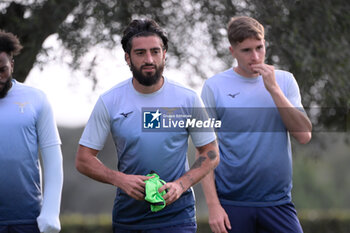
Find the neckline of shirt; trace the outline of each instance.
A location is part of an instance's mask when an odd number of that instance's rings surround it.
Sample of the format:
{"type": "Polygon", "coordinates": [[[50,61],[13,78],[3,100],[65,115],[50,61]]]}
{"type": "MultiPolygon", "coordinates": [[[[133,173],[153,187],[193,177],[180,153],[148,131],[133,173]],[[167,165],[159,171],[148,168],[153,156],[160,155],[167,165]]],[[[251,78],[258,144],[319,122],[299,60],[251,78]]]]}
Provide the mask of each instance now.
{"type": "Polygon", "coordinates": [[[11,83],[12,81],[12,85],[7,94],[7,95],[11,93],[14,89],[17,84],[17,81],[16,80],[12,78],[11,83]]]}
{"type": "Polygon", "coordinates": [[[256,77],[254,77],[248,78],[241,75],[234,70],[234,68],[231,68],[230,70],[233,74],[236,77],[243,81],[251,83],[255,83],[257,82],[262,78],[261,75],[260,75],[256,77]]]}
{"type": "Polygon", "coordinates": [[[144,94],[146,93],[141,93],[135,89],[135,88],[132,83],[133,78],[132,77],[129,81],[129,85],[131,89],[132,89],[135,94],[146,97],[149,97],[157,95],[162,92],[164,88],[167,83],[167,78],[163,76],[164,81],[162,87],[158,90],[152,93],[144,94]]]}

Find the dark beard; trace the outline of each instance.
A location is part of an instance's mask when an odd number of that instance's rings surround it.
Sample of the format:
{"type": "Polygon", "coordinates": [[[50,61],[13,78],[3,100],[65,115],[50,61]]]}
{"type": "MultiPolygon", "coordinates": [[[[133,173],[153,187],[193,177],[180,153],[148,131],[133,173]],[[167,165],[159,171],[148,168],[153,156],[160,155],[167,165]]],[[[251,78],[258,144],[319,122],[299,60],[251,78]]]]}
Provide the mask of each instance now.
{"type": "Polygon", "coordinates": [[[5,83],[5,84],[1,90],[0,91],[0,99],[5,98],[3,97],[7,97],[6,96],[12,85],[11,86],[12,78],[9,78],[5,83]]]}
{"type": "Polygon", "coordinates": [[[144,75],[141,70],[144,66],[148,66],[151,64],[146,64],[142,66],[141,67],[139,71],[135,66],[134,66],[132,62],[130,62],[130,69],[132,72],[134,78],[141,84],[145,86],[151,86],[155,84],[159,81],[162,76],[162,75],[164,68],[164,64],[162,64],[158,67],[154,65],[156,71],[154,75],[147,75],[149,74],[144,75]]]}

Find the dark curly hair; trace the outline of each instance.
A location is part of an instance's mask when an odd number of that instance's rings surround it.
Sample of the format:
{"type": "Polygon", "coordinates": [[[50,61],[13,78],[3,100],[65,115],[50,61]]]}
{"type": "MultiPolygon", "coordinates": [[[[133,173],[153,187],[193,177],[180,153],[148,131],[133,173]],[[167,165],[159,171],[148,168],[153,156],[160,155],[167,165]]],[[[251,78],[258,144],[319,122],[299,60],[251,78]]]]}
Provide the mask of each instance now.
{"type": "Polygon", "coordinates": [[[132,40],[134,37],[147,36],[157,35],[158,36],[162,39],[163,45],[163,49],[167,50],[168,48],[168,39],[166,35],[166,34],[154,20],[150,19],[143,19],[139,20],[133,20],[127,27],[123,32],[123,36],[121,41],[123,49],[126,53],[130,54],[131,48],[131,44],[132,40]]]}
{"type": "Polygon", "coordinates": [[[20,43],[19,39],[14,34],[0,30],[0,52],[6,52],[10,58],[11,58],[16,55],[18,55],[23,47],[20,43]]]}

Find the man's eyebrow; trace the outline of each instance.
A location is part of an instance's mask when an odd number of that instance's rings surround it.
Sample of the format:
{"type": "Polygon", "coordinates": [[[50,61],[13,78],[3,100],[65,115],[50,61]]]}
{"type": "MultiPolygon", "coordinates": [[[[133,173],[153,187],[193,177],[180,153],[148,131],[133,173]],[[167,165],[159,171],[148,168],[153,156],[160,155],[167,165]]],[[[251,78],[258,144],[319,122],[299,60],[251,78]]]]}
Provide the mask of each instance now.
{"type": "Polygon", "coordinates": [[[133,51],[145,51],[147,49],[138,48],[140,49],[133,49],[133,51]]]}
{"type": "Polygon", "coordinates": [[[240,49],[242,50],[249,50],[261,47],[263,47],[262,43],[261,45],[258,45],[252,48],[250,47],[244,47],[240,49]]]}
{"type": "Polygon", "coordinates": [[[251,48],[249,47],[245,47],[243,48],[239,49],[241,50],[251,50],[251,48]]]}
{"type": "Polygon", "coordinates": [[[163,48],[155,47],[157,48],[152,48],[149,50],[154,51],[161,51],[162,49],[163,48]]]}
{"type": "MultiPolygon", "coordinates": [[[[133,51],[145,51],[148,49],[140,48],[136,48],[138,49],[134,49],[133,51]]],[[[163,48],[159,47],[153,47],[155,48],[150,48],[150,50],[160,50],[163,48]]]]}

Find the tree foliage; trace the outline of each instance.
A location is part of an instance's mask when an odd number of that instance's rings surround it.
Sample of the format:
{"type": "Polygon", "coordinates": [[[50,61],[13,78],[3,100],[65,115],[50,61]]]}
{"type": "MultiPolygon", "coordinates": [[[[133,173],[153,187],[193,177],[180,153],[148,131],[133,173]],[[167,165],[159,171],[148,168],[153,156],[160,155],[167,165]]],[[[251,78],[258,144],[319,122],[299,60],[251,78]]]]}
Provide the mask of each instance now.
{"type": "Polygon", "coordinates": [[[0,29],[11,32],[15,34],[19,37],[21,42],[24,47],[20,55],[15,58],[16,66],[14,73],[14,77],[18,80],[22,82],[24,81],[35,63],[37,55],[41,52],[43,43],[47,37],[55,33],[71,11],[71,9],[76,7],[78,1],[70,0],[57,0],[41,1],[24,1],[21,3],[18,1],[12,1],[1,3],[2,8],[0,18],[0,29]]]}
{"type": "MultiPolygon", "coordinates": [[[[324,114],[322,109],[318,112],[319,116],[314,119],[315,123],[321,122],[331,128],[336,123],[346,123],[347,106],[350,102],[350,84],[346,80],[350,68],[349,64],[350,52],[349,48],[350,28],[350,2],[346,0],[303,1],[299,0],[223,0],[219,1],[201,0],[130,0],[126,1],[98,0],[19,0],[0,3],[0,28],[18,34],[25,50],[16,59],[15,78],[23,82],[37,61],[38,54],[44,54],[43,43],[48,36],[57,33],[64,46],[72,55],[72,69],[80,69],[81,60],[91,47],[98,44],[110,48],[120,45],[120,37],[123,29],[133,18],[148,17],[155,19],[168,33],[171,42],[169,50],[170,56],[169,65],[194,71],[199,77],[206,78],[216,72],[232,66],[232,59],[228,51],[228,42],[226,38],[226,25],[231,17],[237,15],[249,15],[255,17],[266,26],[267,62],[292,72],[298,81],[302,93],[304,106],[318,106],[335,108],[328,114],[324,114]]],[[[336,125],[340,130],[344,130],[344,125],[336,125]]]]}
{"type": "Polygon", "coordinates": [[[350,51],[349,47],[350,29],[350,2],[343,0],[306,1],[292,0],[269,0],[265,1],[249,0],[255,7],[252,13],[268,28],[267,37],[269,44],[269,54],[268,58],[269,62],[277,65],[294,73],[300,87],[302,93],[304,105],[312,107],[317,106],[322,107],[319,111],[318,116],[314,123],[321,122],[330,129],[337,131],[342,131],[346,130],[347,119],[348,112],[348,108],[350,104],[350,84],[347,80],[347,75],[350,71],[350,51]]]}

